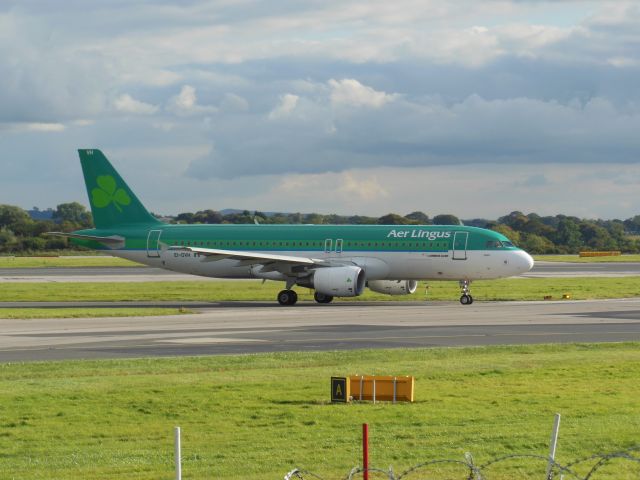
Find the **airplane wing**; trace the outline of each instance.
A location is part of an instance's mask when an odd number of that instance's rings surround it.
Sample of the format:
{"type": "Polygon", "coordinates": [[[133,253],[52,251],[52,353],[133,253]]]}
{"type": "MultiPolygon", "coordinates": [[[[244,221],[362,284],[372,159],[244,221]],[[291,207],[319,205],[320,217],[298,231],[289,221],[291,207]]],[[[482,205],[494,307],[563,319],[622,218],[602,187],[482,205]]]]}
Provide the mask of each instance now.
{"type": "Polygon", "coordinates": [[[233,250],[213,249],[197,247],[191,247],[175,246],[168,249],[174,251],[187,251],[197,253],[206,257],[203,261],[216,261],[224,259],[231,259],[242,260],[249,264],[262,264],[264,265],[276,263],[280,263],[292,265],[312,265],[323,266],[328,264],[325,260],[306,257],[302,257],[274,254],[233,250]]]}

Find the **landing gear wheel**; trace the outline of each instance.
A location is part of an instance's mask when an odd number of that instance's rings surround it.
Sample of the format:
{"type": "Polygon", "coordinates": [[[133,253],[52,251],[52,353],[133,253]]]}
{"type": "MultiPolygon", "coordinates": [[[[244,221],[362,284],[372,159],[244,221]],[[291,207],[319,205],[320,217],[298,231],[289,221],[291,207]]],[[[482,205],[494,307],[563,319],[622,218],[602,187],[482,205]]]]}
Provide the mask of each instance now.
{"type": "Polygon", "coordinates": [[[277,294],[277,299],[280,305],[293,305],[297,302],[298,298],[297,293],[292,290],[282,290],[277,294]]]}
{"type": "Polygon", "coordinates": [[[461,290],[462,294],[460,298],[460,303],[463,305],[471,305],[473,302],[473,298],[470,293],[470,288],[469,288],[471,281],[469,280],[461,280],[459,283],[461,290]]]}
{"type": "Polygon", "coordinates": [[[327,304],[331,302],[332,301],[334,297],[329,295],[325,295],[325,294],[319,292],[315,292],[314,295],[314,299],[317,303],[322,304],[327,304]]]}
{"type": "Polygon", "coordinates": [[[469,305],[473,303],[473,298],[472,296],[467,294],[463,294],[460,298],[460,303],[463,305],[469,305]]]}

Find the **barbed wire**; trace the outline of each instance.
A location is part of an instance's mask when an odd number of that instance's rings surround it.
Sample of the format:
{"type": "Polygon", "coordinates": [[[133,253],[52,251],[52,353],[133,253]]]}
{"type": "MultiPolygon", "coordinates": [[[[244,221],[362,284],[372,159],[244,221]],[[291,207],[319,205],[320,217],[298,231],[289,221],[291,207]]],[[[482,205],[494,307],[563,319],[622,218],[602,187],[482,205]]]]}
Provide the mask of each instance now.
{"type": "MultiPolygon", "coordinates": [[[[575,460],[564,465],[552,460],[547,456],[531,454],[515,454],[498,457],[480,465],[476,465],[471,454],[466,452],[464,460],[446,459],[431,460],[416,465],[395,476],[392,467],[387,470],[376,468],[368,468],[368,472],[378,477],[381,475],[389,480],[401,480],[407,478],[417,472],[434,466],[447,464],[459,466],[464,472],[463,480],[491,480],[486,470],[491,470],[491,467],[513,460],[532,460],[544,462],[545,469],[550,464],[550,469],[546,480],[551,480],[562,474],[566,480],[592,480],[597,471],[615,459],[640,464],[640,444],[627,449],[613,452],[596,454],[575,460]],[[576,472],[576,467],[589,468],[587,475],[582,476],[576,472]],[[585,464],[595,462],[590,466],[585,464]]],[[[305,480],[309,479],[326,480],[315,473],[295,468],[284,476],[284,480],[305,480]]],[[[361,467],[354,467],[343,480],[353,480],[366,471],[361,467]]]]}

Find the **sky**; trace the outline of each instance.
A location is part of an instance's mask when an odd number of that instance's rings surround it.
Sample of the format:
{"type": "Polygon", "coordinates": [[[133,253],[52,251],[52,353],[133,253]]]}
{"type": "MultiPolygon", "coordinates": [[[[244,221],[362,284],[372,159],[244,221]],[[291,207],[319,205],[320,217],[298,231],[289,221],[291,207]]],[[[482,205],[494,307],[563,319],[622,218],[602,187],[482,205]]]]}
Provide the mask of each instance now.
{"type": "Polygon", "coordinates": [[[0,203],[45,208],[72,201],[88,204],[76,149],[101,148],[150,211],[163,214],[230,208],[270,211],[379,215],[420,210],[430,215],[452,213],[462,218],[496,218],[515,210],[546,215],[564,214],[587,218],[628,218],[640,213],[640,3],[634,1],[442,0],[355,1],[345,0],[236,0],[202,1],[71,0],[0,0],[0,203]]]}

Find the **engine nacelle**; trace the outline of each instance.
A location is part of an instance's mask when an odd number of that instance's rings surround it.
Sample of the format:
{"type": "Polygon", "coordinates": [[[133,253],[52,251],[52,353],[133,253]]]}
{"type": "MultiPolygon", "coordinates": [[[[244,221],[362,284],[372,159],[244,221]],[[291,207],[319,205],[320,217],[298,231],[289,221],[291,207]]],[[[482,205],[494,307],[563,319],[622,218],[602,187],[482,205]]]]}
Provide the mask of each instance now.
{"type": "Polygon", "coordinates": [[[390,295],[406,295],[413,294],[417,288],[418,282],[414,280],[375,280],[368,282],[368,288],[375,292],[390,295]]]}
{"type": "Polygon", "coordinates": [[[343,267],[335,267],[319,268],[314,272],[313,279],[313,288],[318,292],[329,296],[340,297],[351,297],[361,295],[365,287],[365,271],[359,267],[353,266],[345,266],[343,267]]]}

